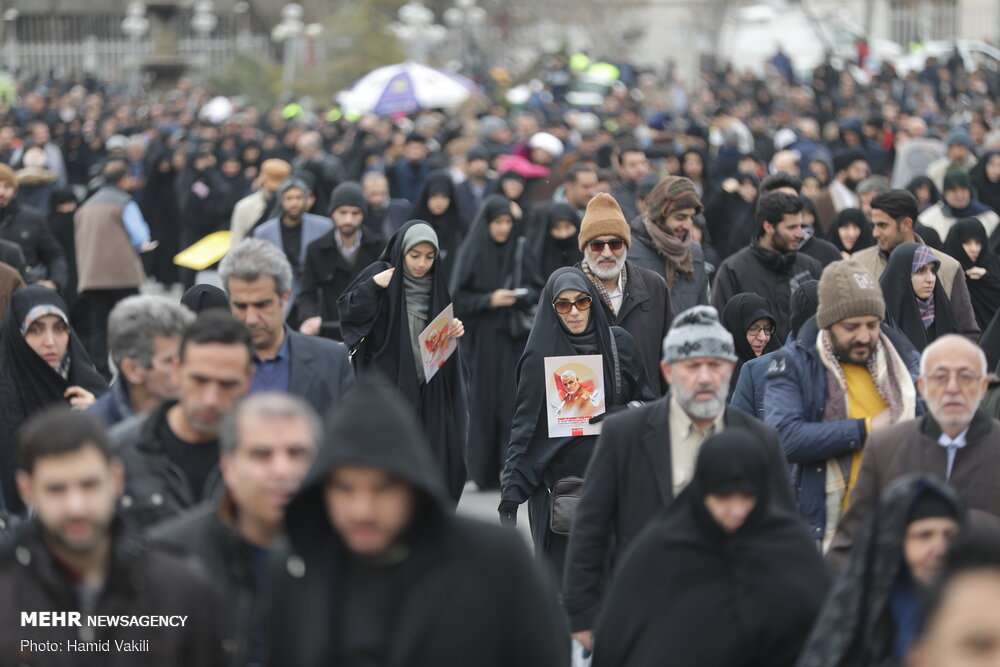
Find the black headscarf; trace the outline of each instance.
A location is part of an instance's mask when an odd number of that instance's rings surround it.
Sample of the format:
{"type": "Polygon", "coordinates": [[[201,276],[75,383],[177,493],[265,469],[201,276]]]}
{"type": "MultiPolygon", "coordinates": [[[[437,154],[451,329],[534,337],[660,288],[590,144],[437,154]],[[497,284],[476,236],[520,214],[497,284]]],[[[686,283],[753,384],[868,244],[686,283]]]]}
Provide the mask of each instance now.
{"type": "Polygon", "coordinates": [[[225,310],[228,312],[230,308],[228,296],[223,290],[213,285],[207,284],[197,284],[188,289],[181,298],[181,304],[185,306],[194,313],[198,314],[206,310],[216,308],[225,310]]]}
{"type": "MultiPolygon", "coordinates": [[[[404,240],[411,227],[428,224],[420,220],[411,220],[402,226],[390,239],[379,260],[366,267],[344,291],[338,301],[344,343],[354,352],[353,361],[360,374],[375,368],[388,378],[418,411],[434,446],[436,458],[442,466],[450,492],[457,502],[466,478],[464,455],[467,414],[464,369],[461,346],[427,383],[417,373],[411,337],[405,285],[404,240]],[[395,269],[387,289],[374,285],[373,276],[389,268],[395,269]]],[[[438,257],[427,275],[431,281],[427,306],[428,317],[433,318],[451,303],[446,279],[441,274],[442,265],[448,261],[438,257]]]]}
{"type": "Polygon", "coordinates": [[[453,180],[449,172],[442,170],[431,172],[410,213],[410,220],[422,220],[431,225],[439,239],[441,258],[447,261],[446,267],[449,273],[466,232],[467,225],[460,213],[453,180]],[[444,213],[438,216],[431,213],[428,206],[428,200],[434,193],[445,193],[450,199],[449,205],[444,213]]]}
{"type": "Polygon", "coordinates": [[[860,209],[848,208],[838,212],[833,221],[827,237],[830,242],[834,244],[839,251],[853,254],[860,250],[873,246],[875,242],[872,232],[872,224],[860,209]],[[860,233],[853,247],[849,250],[845,248],[840,238],[839,229],[848,224],[853,224],[859,227],[860,233]]]}
{"type": "MultiPolygon", "coordinates": [[[[757,357],[747,339],[747,331],[754,322],[761,319],[768,319],[773,327],[776,322],[771,307],[764,298],[752,293],[741,293],[735,295],[726,303],[721,316],[721,323],[732,334],[738,359],[732,375],[730,391],[734,389],[743,364],[757,357]]],[[[766,354],[779,349],[780,345],[776,330],[771,336],[762,353],[766,354]]]]}
{"type": "Polygon", "coordinates": [[[765,444],[743,429],[730,428],[707,439],[700,450],[692,482],[639,538],[619,567],[596,631],[593,667],[635,667],[665,663],[681,665],[760,665],[792,667],[821,606],[829,584],[828,574],[816,546],[796,512],[772,493],[773,486],[765,444]],[[757,503],[741,527],[729,534],[717,524],[704,503],[708,494],[724,495],[735,492],[755,494],[757,503]]]}
{"type": "Polygon", "coordinates": [[[913,257],[920,244],[910,242],[901,244],[892,251],[888,264],[879,281],[882,289],[886,307],[886,322],[903,334],[920,352],[929,344],[944,334],[960,332],[948,297],[941,284],[940,278],[936,281],[933,294],[935,318],[929,328],[924,326],[911,281],[913,257]]]}
{"type": "Polygon", "coordinates": [[[920,202],[917,192],[921,187],[929,187],[930,197],[927,207],[937,203],[941,199],[941,194],[933,180],[927,176],[923,175],[914,177],[907,185],[905,189],[909,192],[920,202]]]}
{"type": "Polygon", "coordinates": [[[482,292],[499,288],[512,273],[512,264],[521,225],[515,224],[505,242],[501,244],[494,241],[489,235],[489,226],[491,222],[502,215],[512,215],[509,201],[501,195],[488,195],[483,201],[476,218],[455,259],[451,280],[451,292],[456,292],[459,285],[469,284],[475,275],[474,284],[483,286],[482,292]]]}
{"type": "Polygon", "coordinates": [[[804,649],[799,663],[799,667],[872,667],[889,664],[896,630],[890,611],[890,596],[894,589],[912,580],[903,553],[906,530],[917,502],[929,496],[948,504],[953,509],[955,518],[961,523],[965,518],[961,503],[952,488],[935,477],[927,475],[911,475],[898,479],[886,489],[877,507],[870,514],[852,549],[844,571],[837,580],[804,649]]]}
{"type": "Polygon", "coordinates": [[[67,314],[65,302],[56,292],[40,286],[28,286],[14,293],[0,335],[0,446],[0,481],[8,510],[19,512],[24,508],[14,485],[15,436],[18,429],[27,419],[45,408],[55,404],[68,404],[63,395],[69,386],[80,386],[99,397],[107,390],[107,384],[94,367],[77,335],[71,328],[67,350],[69,358],[68,372],[65,378],[40,357],[25,341],[21,328],[27,316],[38,306],[49,306],[67,314]]]}
{"type": "Polygon", "coordinates": [[[993,182],[988,179],[986,173],[986,164],[994,157],[1000,155],[1000,151],[990,151],[983,156],[972,171],[971,176],[979,201],[988,206],[996,212],[1000,213],[1000,181],[993,182]]]}
{"type": "Polygon", "coordinates": [[[966,271],[974,267],[986,269],[985,275],[977,279],[966,278],[972,306],[980,329],[984,330],[1000,308],[1000,260],[992,249],[983,224],[976,218],[963,218],[956,221],[950,229],[945,241],[945,252],[960,262],[962,269],[966,271]],[[975,262],[970,259],[962,244],[971,239],[977,239],[983,246],[975,262]]]}
{"type": "Polygon", "coordinates": [[[573,207],[565,203],[552,203],[538,212],[537,232],[532,235],[531,241],[538,254],[542,276],[546,278],[559,268],[575,265],[584,258],[578,244],[578,235],[581,223],[579,214],[573,207]],[[560,240],[553,237],[550,232],[560,220],[569,221],[576,229],[576,233],[565,239],[560,240]]]}

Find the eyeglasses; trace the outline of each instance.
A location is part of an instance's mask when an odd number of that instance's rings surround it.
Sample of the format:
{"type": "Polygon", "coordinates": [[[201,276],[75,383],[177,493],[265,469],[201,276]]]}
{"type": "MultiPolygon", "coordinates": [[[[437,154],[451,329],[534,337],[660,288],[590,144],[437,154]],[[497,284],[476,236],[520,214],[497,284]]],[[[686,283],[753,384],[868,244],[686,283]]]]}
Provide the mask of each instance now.
{"type": "Polygon", "coordinates": [[[580,296],[575,301],[561,300],[557,300],[552,303],[552,305],[556,312],[560,314],[566,314],[570,312],[574,306],[580,311],[588,310],[592,304],[592,298],[589,296],[580,296]]]}
{"type": "Polygon", "coordinates": [[[748,335],[752,337],[756,337],[762,333],[769,337],[774,333],[776,327],[770,326],[754,326],[747,330],[748,335]]]}
{"type": "Polygon", "coordinates": [[[609,241],[593,240],[588,243],[590,250],[595,253],[602,253],[606,244],[614,252],[621,250],[624,246],[624,240],[620,239],[614,239],[609,241]]]}
{"type": "Polygon", "coordinates": [[[982,376],[971,371],[963,370],[953,374],[946,371],[939,371],[925,376],[925,381],[929,384],[938,387],[945,387],[949,384],[952,377],[956,377],[958,384],[962,387],[968,388],[981,380],[982,376]]]}

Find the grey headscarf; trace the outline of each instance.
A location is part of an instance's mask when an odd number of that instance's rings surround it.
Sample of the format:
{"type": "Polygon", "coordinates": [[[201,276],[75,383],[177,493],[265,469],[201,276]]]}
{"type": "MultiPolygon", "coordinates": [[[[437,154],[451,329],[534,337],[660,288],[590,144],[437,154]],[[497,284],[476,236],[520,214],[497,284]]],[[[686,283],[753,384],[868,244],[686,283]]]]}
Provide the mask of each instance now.
{"type": "MultiPolygon", "coordinates": [[[[420,352],[419,335],[428,325],[430,315],[429,310],[433,280],[433,276],[429,270],[423,277],[416,278],[407,271],[404,258],[403,271],[403,281],[412,349],[418,377],[424,378],[422,359],[420,352]]],[[[436,233],[430,225],[424,223],[414,225],[408,230],[403,240],[403,257],[415,246],[423,242],[431,243],[438,252],[439,245],[436,233]]]]}

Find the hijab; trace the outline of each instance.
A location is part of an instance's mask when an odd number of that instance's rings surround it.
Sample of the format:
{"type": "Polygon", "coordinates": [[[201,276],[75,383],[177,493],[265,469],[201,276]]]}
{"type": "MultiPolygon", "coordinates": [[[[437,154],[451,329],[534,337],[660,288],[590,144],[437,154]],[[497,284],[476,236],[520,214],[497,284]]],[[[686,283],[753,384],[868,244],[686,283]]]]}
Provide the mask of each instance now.
{"type": "Polygon", "coordinates": [[[821,557],[795,509],[775,493],[767,445],[745,429],[729,428],[708,438],[700,449],[692,481],[637,540],[619,567],[596,631],[601,640],[595,644],[593,667],[627,667],[660,664],[666,655],[674,665],[759,665],[792,666],[822,604],[828,585],[828,575],[821,557]],[[728,533],[715,520],[705,504],[708,494],[725,495],[736,492],[754,494],[757,502],[741,527],[728,533]]]}
{"type": "Polygon", "coordinates": [[[979,201],[988,206],[997,213],[1000,213],[1000,181],[993,182],[989,180],[986,174],[986,164],[994,157],[1000,155],[1000,151],[990,151],[985,154],[973,170],[971,175],[979,201]]]}
{"type": "Polygon", "coordinates": [[[949,300],[941,284],[940,278],[936,280],[933,294],[927,302],[920,302],[913,290],[911,277],[917,268],[914,264],[926,265],[927,261],[920,260],[927,257],[926,253],[930,253],[931,261],[938,261],[928,247],[911,242],[901,244],[892,251],[888,264],[880,280],[886,306],[886,321],[906,336],[918,351],[922,351],[928,344],[947,333],[958,333],[959,329],[949,300]],[[933,318],[929,326],[924,326],[929,310],[933,318]]]}
{"type": "Polygon", "coordinates": [[[963,218],[956,221],[950,229],[945,241],[945,252],[960,262],[962,269],[966,271],[974,267],[984,268],[987,272],[979,279],[966,278],[966,282],[977,321],[981,330],[985,330],[993,316],[1000,308],[1000,260],[990,246],[989,240],[982,222],[975,218],[963,218]],[[979,240],[982,248],[975,262],[971,261],[962,244],[971,239],[979,240]]]}
{"type": "Polygon", "coordinates": [[[15,456],[14,451],[15,435],[18,429],[28,418],[51,405],[67,403],[64,394],[68,387],[78,385],[98,396],[107,391],[107,384],[93,366],[80,340],[71,327],[65,359],[59,371],[55,370],[32,349],[24,338],[24,332],[31,322],[47,314],[55,314],[68,323],[65,302],[56,292],[40,286],[29,286],[14,292],[0,335],[0,413],[0,481],[8,509],[17,512],[24,508],[14,485],[15,456]]]}
{"type": "Polygon", "coordinates": [[[827,238],[839,251],[854,254],[860,250],[876,245],[872,232],[872,225],[865,214],[859,209],[853,208],[847,208],[838,212],[833,221],[827,238]],[[844,246],[839,233],[840,228],[852,223],[860,228],[860,233],[853,247],[849,250],[844,246]]]}
{"type": "MultiPolygon", "coordinates": [[[[775,326],[776,321],[770,306],[764,298],[752,293],[741,293],[735,295],[726,303],[721,316],[721,323],[732,334],[738,359],[731,378],[731,392],[735,387],[741,368],[746,362],[757,357],[747,339],[747,332],[751,325],[762,318],[770,321],[771,326],[775,326]]],[[[776,330],[771,336],[763,350],[762,355],[778,350],[780,346],[776,330]]]]}
{"type": "Polygon", "coordinates": [[[899,591],[913,580],[903,554],[905,535],[914,510],[929,497],[935,501],[948,503],[960,524],[964,519],[964,511],[958,497],[948,484],[931,475],[909,475],[896,480],[886,489],[878,505],[870,514],[851,551],[845,568],[837,579],[798,662],[801,667],[873,667],[888,664],[897,634],[898,600],[903,597],[899,591]]]}
{"type": "Polygon", "coordinates": [[[430,174],[419,195],[417,201],[411,210],[410,219],[420,220],[431,226],[437,235],[441,259],[446,259],[453,264],[455,260],[452,255],[458,251],[466,230],[466,224],[460,215],[453,178],[447,170],[438,170],[430,174]],[[428,204],[430,197],[437,193],[442,193],[448,196],[450,200],[448,207],[440,216],[431,213],[428,204]]]}
{"type": "Polygon", "coordinates": [[[456,258],[451,280],[451,292],[456,293],[461,285],[476,285],[479,292],[488,292],[508,285],[513,273],[513,262],[520,232],[520,225],[515,223],[505,243],[498,243],[491,238],[489,231],[490,222],[503,215],[512,216],[510,202],[502,195],[495,194],[487,196],[483,201],[476,218],[456,258]]]}
{"type": "Polygon", "coordinates": [[[543,277],[547,277],[561,267],[574,266],[583,259],[583,253],[579,250],[578,237],[581,222],[579,214],[572,206],[566,203],[552,203],[540,211],[540,223],[537,227],[538,231],[533,240],[533,245],[538,251],[540,259],[540,267],[543,277]],[[556,239],[551,234],[551,230],[562,220],[568,221],[576,228],[576,232],[567,239],[556,239]]]}
{"type": "Polygon", "coordinates": [[[229,312],[230,308],[228,296],[223,290],[213,285],[207,284],[196,284],[188,289],[181,298],[181,304],[185,306],[194,313],[198,314],[206,310],[215,308],[219,309],[223,309],[229,312]]]}
{"type": "Polygon", "coordinates": [[[934,181],[927,176],[921,175],[913,178],[906,187],[906,190],[912,194],[917,200],[921,212],[927,208],[935,204],[940,200],[941,196],[940,192],[934,181]],[[929,187],[930,197],[929,202],[925,205],[921,203],[917,193],[921,187],[929,187]]]}

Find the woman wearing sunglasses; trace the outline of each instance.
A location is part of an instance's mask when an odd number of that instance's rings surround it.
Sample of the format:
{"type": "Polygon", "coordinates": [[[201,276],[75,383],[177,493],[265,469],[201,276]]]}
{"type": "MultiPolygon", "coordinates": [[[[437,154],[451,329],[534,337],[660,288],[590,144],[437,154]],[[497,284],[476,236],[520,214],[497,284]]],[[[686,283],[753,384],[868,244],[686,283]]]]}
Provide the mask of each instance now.
{"type": "Polygon", "coordinates": [[[738,359],[731,378],[730,389],[730,398],[735,389],[741,368],[747,361],[776,350],[781,346],[775,334],[775,319],[770,306],[764,298],[752,293],[741,293],[732,297],[727,303],[722,313],[721,320],[724,327],[732,334],[738,359]]]}
{"type": "Polygon", "coordinates": [[[595,306],[598,296],[592,282],[577,268],[565,267],[555,271],[549,278],[543,291],[530,335],[516,371],[517,398],[507,460],[501,481],[500,519],[503,524],[515,525],[519,505],[528,500],[530,523],[536,554],[544,554],[556,582],[561,583],[568,536],[552,532],[550,524],[550,491],[557,481],[571,477],[583,478],[598,436],[548,437],[544,359],[550,357],[599,354],[603,357],[605,401],[609,413],[634,401],[654,400],[632,337],[624,329],[609,326],[603,309],[595,306]]]}

